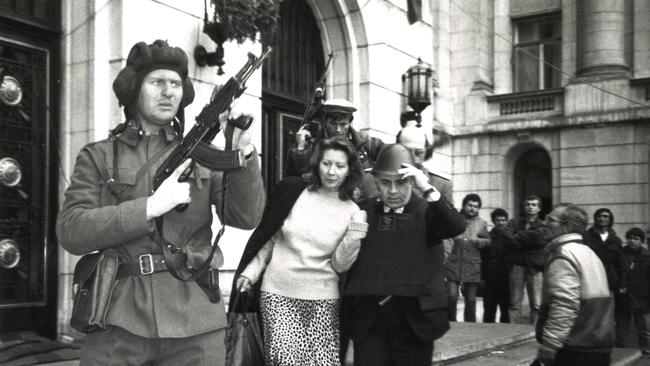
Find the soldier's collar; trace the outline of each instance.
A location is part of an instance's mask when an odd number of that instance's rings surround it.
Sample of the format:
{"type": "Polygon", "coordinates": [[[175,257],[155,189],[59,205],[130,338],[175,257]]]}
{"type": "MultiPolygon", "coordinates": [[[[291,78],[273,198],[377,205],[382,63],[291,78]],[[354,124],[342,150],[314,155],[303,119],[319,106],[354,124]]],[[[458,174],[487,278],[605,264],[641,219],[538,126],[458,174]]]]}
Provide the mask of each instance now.
{"type": "MultiPolygon", "coordinates": [[[[142,138],[144,136],[143,132],[131,123],[130,122],[125,129],[118,137],[118,139],[130,146],[136,146],[142,138]]],[[[178,137],[172,125],[170,124],[159,130],[158,135],[164,138],[168,141],[173,141],[178,138],[178,137]]]]}

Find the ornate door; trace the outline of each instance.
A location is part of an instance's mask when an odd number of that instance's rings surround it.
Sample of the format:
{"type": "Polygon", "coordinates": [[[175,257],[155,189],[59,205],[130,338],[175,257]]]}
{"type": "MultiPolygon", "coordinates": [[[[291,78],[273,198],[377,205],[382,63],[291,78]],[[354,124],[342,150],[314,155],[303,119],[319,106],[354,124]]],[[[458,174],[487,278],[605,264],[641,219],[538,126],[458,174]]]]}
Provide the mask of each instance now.
{"type": "Polygon", "coordinates": [[[46,335],[53,335],[56,323],[56,243],[48,243],[51,222],[50,205],[56,202],[50,180],[50,149],[49,72],[50,52],[46,49],[5,38],[0,39],[0,263],[0,332],[30,330],[46,335]]]}
{"type": "Polygon", "coordinates": [[[273,51],[263,67],[263,95],[262,166],[267,192],[271,192],[276,182],[286,176],[286,154],[295,141],[295,133],[299,127],[300,121],[325,64],[320,32],[313,13],[304,0],[286,0],[281,3],[280,20],[272,41],[273,51]]]}

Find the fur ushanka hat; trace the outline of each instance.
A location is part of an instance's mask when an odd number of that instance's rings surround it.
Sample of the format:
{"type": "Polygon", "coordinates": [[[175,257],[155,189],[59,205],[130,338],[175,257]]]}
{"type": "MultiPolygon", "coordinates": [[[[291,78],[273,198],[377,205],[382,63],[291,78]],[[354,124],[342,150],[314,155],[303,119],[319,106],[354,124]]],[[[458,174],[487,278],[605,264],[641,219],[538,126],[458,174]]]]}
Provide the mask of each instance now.
{"type": "Polygon", "coordinates": [[[143,79],[149,72],[159,69],[166,69],[174,71],[178,73],[182,79],[183,97],[178,114],[182,115],[183,109],[193,101],[195,95],[192,83],[188,76],[188,58],[185,52],[179,47],[170,47],[166,41],[161,40],[157,40],[148,46],[145,42],[139,42],[132,47],[126,61],[126,65],[119,73],[113,83],[113,90],[121,106],[124,106],[124,112],[128,120],[133,116],[135,103],[138,96],[143,79]]]}

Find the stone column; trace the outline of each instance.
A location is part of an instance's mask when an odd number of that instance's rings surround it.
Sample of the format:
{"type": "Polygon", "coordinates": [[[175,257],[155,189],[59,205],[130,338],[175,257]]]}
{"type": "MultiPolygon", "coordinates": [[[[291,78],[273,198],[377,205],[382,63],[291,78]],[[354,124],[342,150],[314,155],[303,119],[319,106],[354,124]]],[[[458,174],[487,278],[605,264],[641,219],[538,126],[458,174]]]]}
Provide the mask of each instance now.
{"type": "Polygon", "coordinates": [[[620,0],[577,0],[578,48],[578,63],[577,67],[579,76],[584,76],[600,74],[613,74],[628,71],[628,66],[625,60],[625,2],[620,0]]]}

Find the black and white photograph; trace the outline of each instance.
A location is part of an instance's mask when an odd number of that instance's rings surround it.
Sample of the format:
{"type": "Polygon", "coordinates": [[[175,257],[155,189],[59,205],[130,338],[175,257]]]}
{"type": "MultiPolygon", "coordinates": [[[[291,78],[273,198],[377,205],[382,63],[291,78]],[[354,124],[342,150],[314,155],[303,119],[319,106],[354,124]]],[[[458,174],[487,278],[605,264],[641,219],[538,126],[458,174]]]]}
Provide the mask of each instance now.
{"type": "Polygon", "coordinates": [[[650,0],[0,0],[0,365],[96,366],[642,366],[650,363],[650,0]]]}

